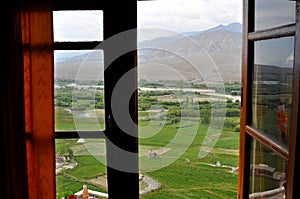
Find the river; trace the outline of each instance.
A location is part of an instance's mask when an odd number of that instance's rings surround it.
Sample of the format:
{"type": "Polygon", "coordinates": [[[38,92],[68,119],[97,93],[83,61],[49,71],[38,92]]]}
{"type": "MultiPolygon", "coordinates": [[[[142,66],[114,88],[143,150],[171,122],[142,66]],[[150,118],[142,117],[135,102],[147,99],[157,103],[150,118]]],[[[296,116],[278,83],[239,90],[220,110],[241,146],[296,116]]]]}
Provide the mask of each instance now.
{"type": "Polygon", "coordinates": [[[140,90],[145,91],[179,91],[190,92],[194,92],[194,93],[198,92],[205,95],[216,97],[231,99],[231,100],[236,101],[236,100],[241,101],[241,97],[239,96],[234,96],[226,94],[220,93],[216,93],[216,91],[212,89],[204,89],[186,88],[153,88],[143,87],[139,87],[140,90]]]}
{"type": "MultiPolygon", "coordinates": [[[[217,93],[215,90],[211,89],[205,89],[187,88],[156,88],[142,87],[138,87],[140,90],[145,91],[178,91],[191,92],[195,93],[198,92],[205,95],[222,98],[230,99],[234,101],[238,100],[241,101],[241,97],[239,96],[234,96],[226,94],[221,93],[217,93]]],[[[101,85],[84,85],[74,84],[75,83],[67,85],[68,87],[72,87],[80,89],[83,88],[102,88],[105,86],[101,85]]],[[[56,88],[60,88],[62,86],[58,85],[55,85],[56,88]]]]}

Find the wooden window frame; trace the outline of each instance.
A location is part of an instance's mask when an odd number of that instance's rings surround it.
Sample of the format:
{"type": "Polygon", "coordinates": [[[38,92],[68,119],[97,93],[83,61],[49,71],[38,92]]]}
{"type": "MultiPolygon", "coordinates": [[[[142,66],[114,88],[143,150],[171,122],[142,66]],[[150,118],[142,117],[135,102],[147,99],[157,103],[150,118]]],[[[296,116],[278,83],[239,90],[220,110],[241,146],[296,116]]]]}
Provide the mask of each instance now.
{"type": "MultiPolygon", "coordinates": [[[[287,160],[289,164],[288,171],[287,198],[299,198],[299,193],[296,189],[300,182],[298,169],[300,165],[299,160],[300,152],[300,139],[297,135],[298,130],[299,100],[300,52],[300,35],[299,0],[297,0],[296,13],[296,24],[283,26],[272,29],[253,32],[254,17],[252,0],[244,0],[242,68],[242,87],[241,120],[239,171],[238,198],[249,198],[249,175],[250,138],[252,137],[269,146],[274,146],[273,150],[287,160]],[[288,151],[274,145],[258,131],[250,126],[250,116],[251,104],[248,96],[252,89],[249,83],[252,78],[249,70],[253,60],[253,41],[284,36],[295,35],[295,53],[294,66],[293,110],[292,117],[295,122],[291,122],[291,143],[288,151]]],[[[115,3],[121,6],[126,14],[126,9],[133,13],[131,17],[136,17],[136,1],[132,1],[127,5],[123,7],[123,1],[107,3],[104,7],[99,6],[103,1],[92,0],[86,1],[76,0],[72,1],[68,0],[64,1],[54,0],[41,3],[27,1],[30,5],[21,5],[21,19],[24,65],[25,114],[27,138],[27,158],[28,180],[28,190],[30,198],[55,198],[55,161],[54,142],[55,138],[72,138],[78,135],[77,132],[67,135],[63,133],[54,133],[54,122],[53,63],[53,49],[63,50],[72,48],[77,49],[88,49],[98,46],[97,42],[79,43],[75,44],[66,42],[53,44],[52,19],[52,10],[102,10],[110,16],[113,21],[108,21],[104,16],[104,27],[106,23],[112,29],[106,29],[105,39],[124,30],[124,27],[111,26],[111,24],[118,24],[122,18],[114,16],[115,3]],[[69,8],[70,4],[74,8],[69,8]]],[[[114,170],[113,168],[108,168],[109,176],[108,181],[110,198],[138,198],[138,173],[130,174],[114,170]],[[120,187],[127,189],[127,192],[119,192],[120,187]],[[127,197],[127,193],[133,194],[127,197]]],[[[103,135],[107,135],[113,142],[125,148],[130,146],[123,146],[124,142],[119,140],[124,137],[137,147],[137,139],[128,138],[118,129],[111,129],[109,133],[104,131],[103,135]]],[[[129,56],[131,61],[136,68],[136,51],[129,56]]],[[[131,111],[133,118],[137,119],[137,109],[133,105],[131,111]]],[[[106,91],[111,94],[115,81],[107,86],[106,91]]],[[[138,96],[134,93],[131,103],[136,105],[138,96]]],[[[91,132],[87,137],[97,137],[99,132],[91,132]]],[[[130,28],[136,27],[136,20],[131,19],[130,28]]],[[[111,70],[118,72],[116,62],[111,70]]],[[[108,156],[110,156],[110,151],[108,146],[108,156]]],[[[134,147],[129,150],[138,150],[134,147]]],[[[108,110],[106,115],[110,114],[108,110]]]]}
{"type": "Polygon", "coordinates": [[[299,198],[300,194],[296,189],[300,182],[299,179],[299,171],[295,168],[299,168],[299,158],[300,153],[299,150],[300,146],[299,137],[297,133],[299,130],[298,122],[299,118],[299,96],[300,56],[300,15],[299,17],[300,4],[299,0],[296,1],[295,23],[257,31],[254,31],[254,22],[255,18],[254,11],[254,1],[248,0],[243,0],[243,25],[242,70],[242,90],[241,117],[240,124],[241,128],[240,135],[239,173],[238,188],[238,198],[249,198],[249,183],[251,138],[257,140],[276,153],[286,160],[288,161],[287,180],[287,191],[286,189],[287,198],[299,198]],[[293,97],[292,108],[291,136],[289,149],[284,148],[272,140],[262,132],[258,130],[251,125],[252,94],[252,89],[251,85],[252,79],[252,67],[254,59],[254,41],[285,37],[287,36],[295,36],[295,49],[293,81],[293,89],[292,93],[293,97]]]}
{"type": "MultiPolygon", "coordinates": [[[[54,131],[54,50],[88,50],[95,49],[101,42],[97,41],[85,42],[53,42],[53,11],[60,10],[103,10],[104,18],[104,39],[105,39],[127,30],[136,29],[137,25],[137,1],[133,0],[117,2],[115,1],[81,0],[63,1],[55,0],[53,1],[44,1],[39,4],[35,2],[28,1],[22,8],[22,30],[24,62],[25,86],[26,131],[28,178],[29,198],[56,198],[55,157],[55,139],[81,138],[102,138],[111,143],[106,145],[107,165],[107,178],[109,198],[139,198],[138,149],[138,131],[135,124],[133,132],[131,132],[131,136],[119,128],[112,114],[110,101],[114,87],[122,76],[129,71],[135,71],[130,79],[132,87],[127,89],[134,90],[129,103],[129,112],[133,120],[137,125],[137,63],[136,50],[126,53],[109,65],[104,75],[105,87],[105,117],[106,129],[102,131],[54,131]],[[131,160],[130,164],[135,172],[127,172],[116,169],[110,166],[110,162],[118,162],[121,166],[126,157],[121,160],[118,159],[119,155],[114,149],[116,146],[127,151],[134,152],[136,156],[131,156],[131,160]],[[123,9],[120,11],[115,9],[116,3],[123,9]]],[[[124,45],[131,43],[132,46],[136,46],[136,35],[133,30],[130,38],[124,45]]],[[[105,53],[114,53],[113,47],[109,47],[109,52],[104,49],[105,53]]]]}
{"type": "MultiPolygon", "coordinates": [[[[112,115],[110,102],[113,90],[118,81],[125,73],[133,68],[136,68],[136,52],[130,52],[109,65],[109,67],[104,71],[105,113],[105,117],[106,129],[103,131],[92,131],[88,132],[84,131],[78,132],[55,132],[55,138],[70,138],[71,133],[73,138],[81,137],[88,138],[104,138],[106,141],[108,138],[111,144],[116,145],[122,149],[131,151],[137,154],[132,163],[131,161],[132,166],[137,168],[135,173],[131,173],[120,171],[114,168],[110,167],[110,161],[115,161],[118,156],[112,146],[108,144],[106,145],[107,157],[107,178],[109,198],[139,198],[138,164],[138,150],[137,129],[134,137],[129,136],[119,128],[111,116],[112,115]],[[125,192],[121,192],[124,187],[127,191],[125,192]]],[[[122,18],[116,17],[116,13],[115,6],[112,2],[108,3],[95,1],[91,1],[89,6],[85,5],[85,1],[77,1],[79,4],[73,2],[69,4],[64,5],[59,1],[55,2],[55,6],[56,10],[96,10],[101,9],[103,12],[104,23],[103,21],[104,39],[108,39],[110,37],[127,30],[136,29],[137,24],[136,19],[136,1],[131,0],[126,2],[118,3],[123,9],[122,12],[118,11],[118,16],[126,15],[122,18]]],[[[54,42],[54,50],[89,50],[96,49],[101,42],[95,41],[90,42],[54,42]]],[[[129,105],[129,113],[133,116],[133,120],[137,123],[137,92],[135,92],[132,97],[132,101],[129,105]]],[[[132,76],[132,80],[137,88],[137,76],[132,76]]],[[[108,52],[104,49],[104,65],[107,66],[105,57],[108,52]]],[[[111,52],[115,51],[109,47],[111,52]]],[[[135,42],[135,46],[137,41],[130,41],[135,42]]]]}

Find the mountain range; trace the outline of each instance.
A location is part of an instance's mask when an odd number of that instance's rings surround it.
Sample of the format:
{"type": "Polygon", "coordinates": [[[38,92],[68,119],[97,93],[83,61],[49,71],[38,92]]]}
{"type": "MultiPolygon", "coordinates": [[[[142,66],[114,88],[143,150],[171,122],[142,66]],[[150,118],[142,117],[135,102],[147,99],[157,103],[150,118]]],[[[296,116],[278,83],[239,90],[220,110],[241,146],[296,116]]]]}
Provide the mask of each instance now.
{"type": "MultiPolygon", "coordinates": [[[[185,80],[192,81],[196,83],[218,81],[230,82],[235,81],[240,81],[241,56],[242,40],[242,25],[238,23],[234,23],[226,25],[220,25],[204,31],[185,32],[166,37],[166,36],[138,42],[138,63],[139,79],[143,79],[151,81],[168,79],[171,80],[185,80]]],[[[99,65],[103,68],[103,54],[99,51],[94,53],[82,53],[73,54],[69,52],[55,52],[55,78],[71,79],[75,78],[86,79],[95,79],[100,77],[99,65]],[[98,73],[92,72],[98,67],[98,73]],[[80,69],[80,75],[77,74],[80,69]]]]}

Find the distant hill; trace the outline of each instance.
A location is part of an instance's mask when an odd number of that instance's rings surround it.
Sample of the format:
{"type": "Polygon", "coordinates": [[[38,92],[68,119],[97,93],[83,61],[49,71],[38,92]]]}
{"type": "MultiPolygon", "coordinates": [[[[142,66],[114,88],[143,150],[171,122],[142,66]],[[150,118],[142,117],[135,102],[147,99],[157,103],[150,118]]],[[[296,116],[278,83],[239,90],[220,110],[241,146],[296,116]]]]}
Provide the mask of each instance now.
{"type": "Polygon", "coordinates": [[[193,36],[188,37],[184,37],[178,40],[166,45],[159,45],[153,46],[153,43],[148,47],[157,48],[152,50],[151,50],[147,53],[143,53],[140,57],[141,61],[153,59],[160,59],[175,56],[171,52],[175,52],[183,56],[188,56],[197,54],[202,53],[209,53],[216,54],[216,53],[231,54],[233,55],[238,54],[239,55],[241,51],[241,33],[224,30],[218,30],[211,32],[201,32],[193,36]]]}
{"type": "Polygon", "coordinates": [[[152,44],[149,40],[149,47],[145,46],[138,52],[142,52],[139,56],[139,64],[143,66],[147,69],[140,70],[139,77],[141,79],[153,80],[170,79],[182,79],[182,78],[196,82],[221,81],[227,82],[240,81],[241,75],[241,58],[242,38],[242,34],[239,32],[224,30],[220,30],[220,27],[215,29],[215,31],[203,31],[193,35],[194,36],[185,36],[179,39],[169,43],[165,42],[157,43],[157,39],[152,44]]]}
{"type": "MultiPolygon", "coordinates": [[[[160,37],[138,43],[139,79],[145,79],[151,81],[166,79],[183,79],[195,82],[212,81],[240,81],[241,55],[241,45],[242,41],[241,32],[241,24],[235,23],[225,25],[220,25],[204,31],[188,32],[182,34],[178,34],[167,37],[160,37]]],[[[83,60],[88,67],[85,73],[84,77],[76,77],[86,79],[95,78],[100,74],[87,74],[100,66],[99,65],[103,57],[94,53],[86,53],[73,56],[68,56],[64,59],[62,55],[58,56],[55,72],[56,78],[75,78],[74,76],[82,65],[83,60]],[[93,63],[98,63],[96,68],[93,63]]]]}
{"type": "MultiPolygon", "coordinates": [[[[196,31],[184,32],[170,36],[158,36],[154,39],[145,40],[145,38],[143,38],[144,40],[138,43],[138,47],[140,48],[151,47],[160,47],[164,46],[169,45],[186,37],[192,37],[201,33],[208,32],[213,32],[217,31],[226,30],[231,32],[235,32],[242,33],[242,24],[238,23],[231,23],[227,25],[223,25],[221,24],[212,28],[202,31],[196,31]]],[[[144,34],[147,35],[147,33],[144,34]]]]}
{"type": "Polygon", "coordinates": [[[98,50],[88,50],[90,51],[84,50],[86,51],[73,52],[75,51],[65,51],[59,52],[61,51],[55,52],[55,59],[56,63],[67,62],[77,62],[90,61],[94,61],[98,60],[98,61],[103,59],[103,55],[102,51],[98,50]]]}
{"type": "Polygon", "coordinates": [[[221,30],[225,30],[229,31],[234,32],[242,33],[242,24],[235,22],[236,23],[231,23],[227,25],[223,25],[221,24],[217,26],[204,31],[202,32],[212,32],[221,30]]]}

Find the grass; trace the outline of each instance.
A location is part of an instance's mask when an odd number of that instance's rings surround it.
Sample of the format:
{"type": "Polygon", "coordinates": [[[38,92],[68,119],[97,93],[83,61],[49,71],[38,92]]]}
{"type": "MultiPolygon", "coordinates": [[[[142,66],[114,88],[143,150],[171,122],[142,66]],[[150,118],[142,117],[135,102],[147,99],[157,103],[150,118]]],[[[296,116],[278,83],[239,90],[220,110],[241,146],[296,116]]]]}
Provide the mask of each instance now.
{"type": "Polygon", "coordinates": [[[59,199],[60,199],[66,195],[70,195],[75,193],[72,191],[76,190],[76,192],[82,189],[82,183],[76,181],[70,178],[65,177],[62,175],[58,175],[60,176],[56,176],[56,194],[57,192],[56,198],[59,199]]]}
{"type": "MultiPolygon", "coordinates": [[[[204,126],[199,126],[197,135],[188,150],[176,161],[172,164],[162,169],[148,173],[146,174],[156,179],[162,184],[162,188],[154,192],[142,196],[141,199],[168,198],[210,198],[236,198],[237,186],[237,174],[230,173],[231,169],[229,168],[217,167],[209,166],[209,164],[214,164],[219,161],[223,165],[231,167],[237,167],[238,163],[238,155],[230,155],[222,153],[222,149],[239,149],[236,141],[238,138],[238,133],[227,131],[222,132],[216,146],[221,147],[217,154],[213,151],[203,158],[199,159],[199,150],[200,148],[208,127],[204,126]],[[224,140],[228,141],[223,144],[217,144],[224,140]],[[190,160],[189,164],[185,163],[186,159],[190,160]]],[[[144,140],[143,144],[149,144],[148,142],[152,143],[151,139],[144,140]]],[[[167,138],[166,136],[161,142],[166,142],[167,138]]]]}
{"type": "MultiPolygon", "coordinates": [[[[239,133],[234,132],[227,130],[222,131],[218,140],[212,151],[203,158],[199,158],[199,151],[209,127],[202,125],[198,125],[198,120],[189,120],[183,122],[180,128],[180,124],[164,124],[160,121],[139,121],[141,139],[140,137],[139,141],[141,153],[140,161],[143,162],[139,166],[148,166],[151,171],[145,174],[159,181],[162,185],[161,189],[142,195],[140,199],[159,199],[206,198],[236,198],[237,184],[237,174],[231,173],[230,167],[237,167],[238,163],[238,147],[239,133]],[[172,159],[172,164],[157,170],[151,170],[151,168],[156,168],[159,162],[162,158],[151,160],[145,156],[148,150],[159,150],[167,147],[170,147],[170,151],[161,156],[172,159]],[[216,167],[209,165],[218,162],[229,167],[216,167]],[[183,145],[189,145],[188,149],[182,148],[183,145]],[[190,163],[185,163],[188,158],[190,163]],[[170,145],[171,140],[175,142],[170,145]]],[[[105,175],[106,171],[105,163],[105,145],[104,141],[98,141],[90,139],[83,145],[77,145],[76,140],[68,139],[60,139],[56,141],[56,152],[63,154],[67,154],[69,149],[73,151],[75,160],[79,164],[75,169],[66,171],[66,175],[60,175],[56,177],[57,181],[56,187],[58,195],[57,199],[64,194],[70,192],[74,193],[82,189],[82,183],[88,183],[90,179],[105,175]],[[92,157],[89,153],[95,154],[92,157]]],[[[56,124],[56,130],[74,130],[75,127],[74,122],[70,114],[62,109],[57,109],[56,112],[58,114],[56,124]]],[[[101,191],[106,191],[102,188],[88,184],[89,188],[101,191]]],[[[213,140],[217,130],[210,129],[213,135],[209,137],[213,140]]],[[[140,114],[146,116],[144,112],[140,114]]],[[[95,127],[86,127],[90,129],[95,127]]]]}
{"type": "Polygon", "coordinates": [[[90,155],[88,156],[77,156],[75,159],[75,160],[78,164],[78,166],[74,169],[68,172],[71,175],[81,179],[90,179],[98,176],[103,175],[106,173],[106,167],[95,157],[90,155]]]}
{"type": "Polygon", "coordinates": [[[56,106],[55,111],[55,129],[58,130],[86,130],[102,130],[105,128],[104,121],[103,117],[96,118],[90,117],[91,118],[81,116],[85,114],[89,114],[92,116],[97,116],[105,114],[101,112],[100,113],[94,112],[90,110],[82,111],[79,113],[73,114],[78,116],[75,119],[74,117],[72,113],[71,113],[67,110],[56,106]]]}
{"type": "Polygon", "coordinates": [[[221,168],[215,168],[210,166],[198,164],[192,161],[189,165],[183,164],[179,161],[180,162],[175,163],[164,169],[153,172],[146,174],[153,177],[162,183],[163,185],[161,189],[149,194],[144,195],[140,198],[146,199],[157,198],[225,198],[236,198],[237,182],[236,175],[225,171],[221,168]]]}
{"type": "Polygon", "coordinates": [[[65,196],[71,195],[81,190],[84,183],[85,184],[89,187],[88,188],[96,191],[105,192],[105,190],[100,187],[92,185],[87,182],[84,182],[67,177],[63,175],[58,175],[60,176],[56,176],[56,198],[59,199],[60,199],[65,196]]]}
{"type": "Polygon", "coordinates": [[[75,160],[78,164],[79,165],[72,170],[67,170],[63,173],[60,175],[56,176],[56,185],[57,199],[61,199],[64,195],[70,195],[82,189],[82,184],[87,184],[89,189],[90,189],[103,192],[108,192],[105,188],[97,186],[94,185],[96,184],[91,183],[90,180],[106,174],[106,166],[100,162],[98,158],[103,158],[91,155],[85,155],[83,156],[75,156],[75,160]]]}
{"type": "Polygon", "coordinates": [[[217,148],[234,149],[238,150],[239,148],[239,132],[225,131],[223,130],[215,146],[217,148]]]}

